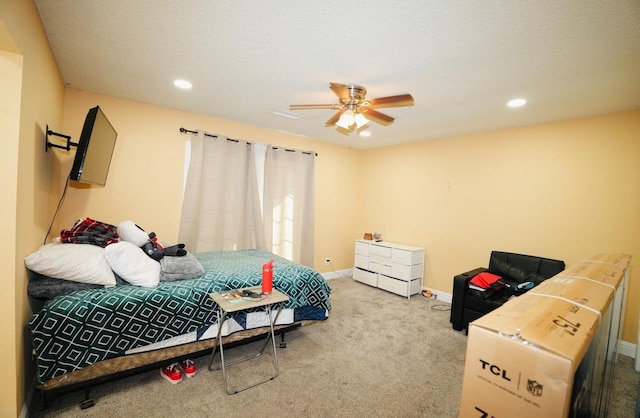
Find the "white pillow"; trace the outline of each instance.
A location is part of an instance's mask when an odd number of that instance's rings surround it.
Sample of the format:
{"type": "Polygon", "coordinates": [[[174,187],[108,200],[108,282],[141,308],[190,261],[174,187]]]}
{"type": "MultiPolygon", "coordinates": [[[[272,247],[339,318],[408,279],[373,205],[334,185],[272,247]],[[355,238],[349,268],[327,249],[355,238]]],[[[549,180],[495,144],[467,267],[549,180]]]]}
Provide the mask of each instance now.
{"type": "Polygon", "coordinates": [[[48,277],[83,283],[102,285],[109,287],[116,285],[116,279],[105,257],[105,249],[96,245],[86,244],[58,243],[51,243],[42,246],[36,251],[25,258],[25,266],[32,271],[48,277]]]}
{"type": "Polygon", "coordinates": [[[120,242],[108,245],[105,249],[105,258],[113,271],[124,280],[133,285],[145,287],[154,287],[158,285],[160,276],[161,267],[159,262],[154,260],[145,254],[143,250],[131,242],[121,241],[120,242]]]}
{"type": "Polygon", "coordinates": [[[134,244],[139,247],[141,247],[146,244],[149,240],[149,236],[138,226],[132,221],[128,220],[120,223],[117,227],[117,233],[121,240],[133,243],[134,244]]]}

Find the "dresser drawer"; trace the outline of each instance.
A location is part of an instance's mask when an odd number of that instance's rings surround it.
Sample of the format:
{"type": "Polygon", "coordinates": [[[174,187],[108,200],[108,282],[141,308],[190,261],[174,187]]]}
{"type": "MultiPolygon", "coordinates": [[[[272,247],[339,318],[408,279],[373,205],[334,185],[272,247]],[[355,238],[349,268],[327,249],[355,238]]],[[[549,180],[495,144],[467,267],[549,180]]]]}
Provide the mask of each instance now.
{"type": "Polygon", "coordinates": [[[391,265],[389,264],[384,264],[374,261],[370,259],[369,262],[369,270],[378,273],[389,275],[391,274],[391,265]]]}
{"type": "Polygon", "coordinates": [[[385,256],[377,254],[370,254],[369,256],[369,260],[380,264],[385,264],[390,266],[392,263],[392,258],[390,257],[385,256]]]}
{"type": "Polygon", "coordinates": [[[369,269],[369,257],[360,254],[356,254],[355,256],[355,260],[354,264],[356,267],[360,267],[365,269],[369,269]]]}
{"type": "Polygon", "coordinates": [[[404,281],[398,280],[382,275],[378,276],[378,287],[385,290],[395,293],[400,295],[407,296],[409,283],[404,281]]]}
{"type": "Polygon", "coordinates": [[[403,249],[393,248],[392,251],[392,258],[395,263],[402,264],[406,265],[419,264],[424,262],[424,258],[423,251],[412,251],[403,249]]]}
{"type": "Polygon", "coordinates": [[[353,272],[353,276],[354,280],[367,284],[371,286],[377,287],[378,274],[372,272],[363,270],[356,268],[354,268],[353,272]]]}
{"type": "Polygon", "coordinates": [[[398,264],[394,262],[391,266],[391,272],[390,276],[407,281],[418,278],[421,278],[422,274],[422,264],[410,265],[398,264]]]}
{"type": "Polygon", "coordinates": [[[355,243],[355,253],[358,254],[362,255],[367,256],[369,255],[370,243],[367,242],[357,241],[355,243]]]}
{"type": "Polygon", "coordinates": [[[391,247],[375,244],[371,244],[370,247],[369,251],[370,255],[377,255],[379,256],[391,258],[392,256],[392,249],[391,247]]]}

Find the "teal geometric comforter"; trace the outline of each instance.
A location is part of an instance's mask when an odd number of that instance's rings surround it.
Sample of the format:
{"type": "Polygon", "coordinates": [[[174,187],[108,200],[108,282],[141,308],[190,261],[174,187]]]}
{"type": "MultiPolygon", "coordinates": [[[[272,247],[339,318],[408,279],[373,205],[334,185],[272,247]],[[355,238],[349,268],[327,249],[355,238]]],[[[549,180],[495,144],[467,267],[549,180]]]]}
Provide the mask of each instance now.
{"type": "Polygon", "coordinates": [[[331,309],[329,299],[331,288],[323,277],[311,268],[297,264],[262,250],[225,251],[194,254],[205,269],[205,274],[197,279],[161,283],[155,288],[145,288],[127,285],[103,289],[83,290],[53,298],[38,312],[32,315],[28,323],[31,333],[37,371],[37,382],[44,383],[50,379],[85,367],[100,361],[124,355],[126,351],[158,342],[180,335],[196,331],[199,335],[217,321],[217,306],[207,295],[212,292],[261,284],[261,266],[270,259],[274,260],[273,286],[289,296],[290,300],[284,308],[294,309],[294,321],[307,320],[324,320],[331,309]]]}

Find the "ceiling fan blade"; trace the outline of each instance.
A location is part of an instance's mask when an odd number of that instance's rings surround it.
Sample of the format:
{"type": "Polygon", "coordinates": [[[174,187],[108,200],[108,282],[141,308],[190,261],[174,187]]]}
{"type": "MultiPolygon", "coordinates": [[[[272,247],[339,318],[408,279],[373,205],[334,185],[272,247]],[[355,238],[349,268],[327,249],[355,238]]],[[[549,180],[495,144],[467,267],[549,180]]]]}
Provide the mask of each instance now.
{"type": "Polygon", "coordinates": [[[361,108],[363,115],[368,119],[374,121],[383,125],[389,125],[394,122],[394,118],[369,108],[361,108]]]}
{"type": "Polygon", "coordinates": [[[346,85],[339,83],[330,82],[330,87],[333,92],[341,99],[345,98],[349,98],[350,95],[348,87],[346,85]]]}
{"type": "Polygon", "coordinates": [[[342,114],[345,110],[345,108],[343,108],[335,114],[328,120],[325,122],[325,126],[328,127],[334,125],[339,119],[342,114]]]}
{"type": "Polygon", "coordinates": [[[404,94],[402,95],[390,96],[372,99],[367,100],[370,102],[369,106],[370,108],[389,107],[412,106],[414,105],[414,101],[413,97],[409,94],[404,94]]]}
{"type": "Polygon", "coordinates": [[[289,106],[290,110],[295,110],[316,109],[334,109],[340,107],[340,105],[336,104],[294,104],[289,106]]]}

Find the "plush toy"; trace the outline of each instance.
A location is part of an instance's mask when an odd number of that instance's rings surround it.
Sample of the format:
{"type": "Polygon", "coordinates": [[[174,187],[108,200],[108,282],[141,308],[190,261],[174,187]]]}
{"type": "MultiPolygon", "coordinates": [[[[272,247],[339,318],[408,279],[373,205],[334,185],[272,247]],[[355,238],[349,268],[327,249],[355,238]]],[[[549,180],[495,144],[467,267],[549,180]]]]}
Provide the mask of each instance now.
{"type": "Polygon", "coordinates": [[[161,244],[157,239],[155,232],[148,234],[140,227],[132,221],[122,221],[117,228],[117,233],[121,240],[128,241],[141,248],[148,256],[159,262],[165,256],[183,256],[187,254],[185,247],[182,243],[166,247],[161,244]]]}

